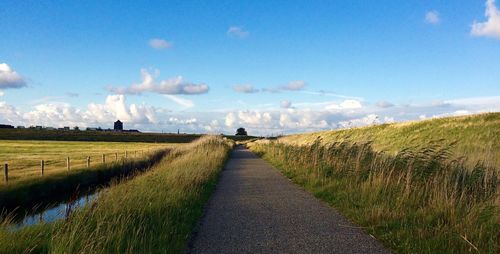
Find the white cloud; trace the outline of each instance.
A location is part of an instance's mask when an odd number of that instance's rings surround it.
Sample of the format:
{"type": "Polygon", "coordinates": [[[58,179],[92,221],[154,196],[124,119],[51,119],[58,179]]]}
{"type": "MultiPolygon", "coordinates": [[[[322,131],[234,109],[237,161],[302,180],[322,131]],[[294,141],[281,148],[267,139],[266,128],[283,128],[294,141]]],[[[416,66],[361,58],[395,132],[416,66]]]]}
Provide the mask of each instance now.
{"type": "MultiPolygon", "coordinates": [[[[352,119],[348,121],[343,121],[339,122],[339,125],[344,128],[348,128],[355,127],[370,125],[381,123],[378,115],[374,114],[370,114],[365,116],[364,117],[352,119]]],[[[394,121],[394,119],[390,119],[393,121],[394,121]]]]}
{"type": "Polygon", "coordinates": [[[235,85],[232,87],[234,91],[241,93],[255,93],[259,92],[259,90],[254,88],[251,84],[244,84],[240,85],[235,85]]]}
{"type": "Polygon", "coordinates": [[[189,125],[195,124],[199,121],[195,118],[180,119],[175,117],[170,117],[168,121],[172,124],[189,125]]]}
{"type": "Polygon", "coordinates": [[[26,82],[24,78],[10,67],[8,64],[4,63],[0,63],[0,89],[19,88],[25,87],[26,86],[26,82]]]}
{"type": "Polygon", "coordinates": [[[6,94],[4,92],[0,90],[0,97],[2,97],[6,94]]]}
{"type": "Polygon", "coordinates": [[[290,82],[286,85],[281,87],[282,90],[295,91],[303,90],[306,85],[305,81],[301,80],[295,80],[297,81],[292,81],[290,82]]]}
{"type": "Polygon", "coordinates": [[[153,49],[164,50],[162,49],[167,49],[172,47],[172,43],[167,41],[163,39],[154,38],[150,40],[149,39],[149,44],[153,49]]]}
{"type": "Polygon", "coordinates": [[[194,107],[194,102],[190,100],[178,97],[179,96],[169,95],[164,95],[165,97],[174,102],[184,107],[189,108],[194,107]]]}
{"type": "Polygon", "coordinates": [[[225,125],[228,127],[233,127],[236,122],[236,118],[235,114],[231,112],[232,113],[228,113],[225,118],[225,125]]]}
{"type": "Polygon", "coordinates": [[[154,93],[175,95],[178,94],[185,94],[190,95],[207,93],[209,90],[209,86],[205,84],[196,84],[183,81],[183,77],[179,76],[169,79],[156,82],[155,79],[159,74],[159,70],[155,70],[154,73],[151,73],[145,69],[142,69],[141,72],[142,82],[138,84],[133,84],[128,87],[117,87],[119,88],[110,87],[108,88],[111,92],[119,94],[134,94],[139,95],[145,92],[150,92],[154,93]]]}
{"type": "Polygon", "coordinates": [[[284,100],[280,102],[280,107],[283,108],[290,108],[292,107],[292,103],[291,102],[287,100],[284,100]]]}
{"type": "Polygon", "coordinates": [[[105,123],[110,121],[110,119],[119,119],[127,123],[156,123],[157,119],[154,107],[142,106],[131,104],[128,108],[126,104],[124,95],[109,95],[106,99],[105,104],[97,104],[93,103],[89,104],[86,114],[89,118],[92,117],[99,123],[105,123]]]}
{"type": "Polygon", "coordinates": [[[247,31],[242,28],[244,27],[234,26],[230,26],[226,33],[229,37],[233,38],[237,38],[242,39],[248,37],[250,33],[247,31]]]}
{"type": "Polygon", "coordinates": [[[493,37],[500,38],[500,12],[497,8],[494,0],[486,0],[486,6],[485,15],[487,20],[483,22],[474,21],[472,25],[471,34],[474,36],[488,36],[493,37]]]}
{"type": "Polygon", "coordinates": [[[354,109],[358,109],[362,108],[362,105],[360,101],[352,99],[348,99],[343,101],[339,104],[334,103],[330,104],[325,107],[326,110],[337,110],[354,109]]]}
{"type": "Polygon", "coordinates": [[[431,24],[436,24],[440,23],[440,16],[439,12],[435,10],[430,10],[432,11],[427,11],[425,15],[425,22],[431,24]]]}

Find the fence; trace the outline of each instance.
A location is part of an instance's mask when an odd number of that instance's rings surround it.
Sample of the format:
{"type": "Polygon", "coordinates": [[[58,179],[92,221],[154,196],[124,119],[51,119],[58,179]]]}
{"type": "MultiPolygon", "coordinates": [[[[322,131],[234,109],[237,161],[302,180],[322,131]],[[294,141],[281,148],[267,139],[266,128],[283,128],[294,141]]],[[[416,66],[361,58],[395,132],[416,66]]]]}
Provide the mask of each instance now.
{"type": "MultiPolygon", "coordinates": [[[[15,168],[14,171],[12,165],[6,162],[3,167],[5,184],[8,184],[12,177],[13,173],[22,171],[26,174],[30,175],[37,174],[44,176],[48,168],[51,171],[60,171],[66,169],[67,171],[71,171],[71,169],[76,169],[89,168],[96,165],[102,165],[108,163],[114,163],[125,160],[138,158],[138,156],[144,156],[144,150],[138,151],[129,151],[97,154],[85,156],[78,156],[75,158],[66,157],[61,159],[39,160],[39,166],[33,165],[15,168]],[[29,170],[28,174],[25,170],[29,170]]],[[[149,148],[147,153],[150,153],[149,148]]]]}

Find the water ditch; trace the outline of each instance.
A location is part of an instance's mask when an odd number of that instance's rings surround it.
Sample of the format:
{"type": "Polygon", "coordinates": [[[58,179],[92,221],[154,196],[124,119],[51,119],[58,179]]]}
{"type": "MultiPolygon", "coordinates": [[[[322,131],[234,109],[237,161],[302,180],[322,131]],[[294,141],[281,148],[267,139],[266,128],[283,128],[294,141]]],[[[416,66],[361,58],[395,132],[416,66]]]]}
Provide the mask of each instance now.
{"type": "MultiPolygon", "coordinates": [[[[10,222],[6,224],[9,230],[15,231],[26,227],[32,225],[43,223],[49,223],[61,219],[65,219],[74,211],[96,201],[100,192],[110,186],[111,183],[117,180],[122,181],[126,181],[131,179],[139,174],[149,170],[167,154],[170,150],[164,150],[154,154],[146,160],[140,161],[133,161],[117,165],[111,165],[110,169],[104,173],[97,171],[81,171],[87,175],[80,183],[72,184],[63,183],[59,184],[61,188],[57,188],[59,182],[51,183],[45,183],[48,187],[45,192],[37,195],[40,197],[37,202],[31,198],[29,203],[25,200],[19,200],[18,206],[7,210],[6,207],[12,207],[12,202],[7,205],[3,204],[2,213],[0,216],[0,222],[6,219],[10,222]]],[[[39,188],[30,188],[30,192],[39,190],[39,188]]],[[[32,195],[37,196],[35,192],[32,195]]]]}
{"type": "Polygon", "coordinates": [[[12,221],[9,226],[8,226],[10,230],[15,231],[22,229],[29,226],[44,223],[48,223],[53,222],[60,219],[66,219],[72,212],[89,204],[97,200],[100,192],[94,192],[80,197],[76,200],[69,200],[66,202],[60,203],[56,205],[47,207],[46,208],[30,214],[26,214],[23,218],[16,220],[12,221]]]}

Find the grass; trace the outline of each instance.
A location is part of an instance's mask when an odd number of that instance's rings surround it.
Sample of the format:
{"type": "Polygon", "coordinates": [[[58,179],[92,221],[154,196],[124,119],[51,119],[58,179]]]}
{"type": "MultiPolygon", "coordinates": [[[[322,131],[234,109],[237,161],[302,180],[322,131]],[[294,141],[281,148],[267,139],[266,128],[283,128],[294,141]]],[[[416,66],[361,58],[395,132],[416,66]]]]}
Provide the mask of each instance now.
{"type": "Polygon", "coordinates": [[[194,141],[202,135],[196,134],[183,134],[161,133],[143,133],[103,131],[73,131],[51,130],[18,129],[0,129],[0,140],[44,140],[67,141],[96,141],[119,142],[138,142],[161,143],[188,143],[194,141]]]}
{"type": "MultiPolygon", "coordinates": [[[[471,122],[474,118],[480,121],[493,133],[497,133],[499,126],[488,121],[498,122],[498,113],[464,118],[441,119],[407,124],[416,128],[407,128],[407,134],[392,135],[393,144],[379,136],[379,148],[374,150],[377,141],[370,142],[367,138],[378,130],[383,131],[394,130],[406,126],[398,124],[394,126],[373,127],[336,132],[325,132],[326,137],[321,136],[314,142],[299,140],[300,135],[282,138],[277,141],[259,141],[250,144],[251,149],[270,162],[296,183],[338,209],[347,217],[381,240],[385,245],[400,253],[500,253],[500,244],[498,240],[500,229],[500,194],[498,186],[499,170],[490,163],[471,165],[467,158],[458,159],[453,153],[458,149],[449,146],[449,140],[432,142],[432,127],[436,127],[436,138],[442,138],[443,123],[453,123],[453,128],[459,133],[477,136],[480,141],[485,134],[465,131],[470,126],[481,129],[471,122]],[[412,134],[415,139],[421,132],[426,142],[418,140],[418,148],[412,143],[407,147],[397,138],[412,134]],[[381,151],[380,146],[382,142],[387,147],[399,147],[401,151],[394,153],[381,151]],[[333,136],[345,137],[349,131],[353,134],[347,138],[334,141],[333,136]],[[362,131],[370,132],[364,135],[362,131]]],[[[475,159],[480,159],[481,155],[474,152],[475,159]]],[[[477,141],[469,147],[481,145],[477,141]]],[[[304,138],[309,138],[311,134],[305,134],[304,138]]],[[[475,140],[467,136],[465,140],[475,140]]],[[[449,138],[455,137],[449,133],[449,138]]]]}
{"type": "MultiPolygon", "coordinates": [[[[125,154],[127,151],[127,159],[132,159],[143,158],[148,154],[155,151],[174,147],[180,144],[155,143],[121,142],[89,142],[67,141],[22,141],[0,140],[0,162],[9,163],[9,180],[12,185],[17,181],[29,178],[39,178],[41,174],[40,166],[41,160],[45,160],[45,171],[44,175],[49,175],[56,174],[67,171],[66,158],[70,158],[71,169],[79,169],[86,168],[86,158],[90,156],[91,166],[102,164],[102,155],[105,154],[105,158],[108,163],[118,161],[125,159],[125,154]]],[[[4,173],[2,164],[2,175],[4,173]]]]}
{"type": "Polygon", "coordinates": [[[67,220],[49,224],[43,224],[31,227],[15,232],[10,232],[4,228],[0,230],[0,250],[10,253],[34,252],[39,253],[180,253],[184,248],[193,228],[202,214],[204,205],[212,192],[232,144],[221,137],[203,137],[190,145],[176,148],[149,171],[130,180],[115,184],[102,192],[95,203],[73,213],[67,220]]]}
{"type": "Polygon", "coordinates": [[[25,178],[9,184],[1,186],[0,191],[0,204],[2,208],[0,211],[0,218],[12,216],[17,218],[27,212],[35,212],[53,204],[68,200],[74,197],[92,190],[99,186],[106,186],[114,179],[124,177],[144,171],[159,161],[169,150],[159,150],[148,154],[140,158],[135,158],[97,165],[90,168],[78,169],[74,169],[51,174],[46,176],[33,178],[25,178]]]}
{"type": "Polygon", "coordinates": [[[489,113],[460,117],[442,118],[422,121],[392,124],[387,124],[358,128],[333,131],[327,131],[304,134],[291,135],[279,139],[280,141],[292,145],[312,145],[319,137],[322,144],[326,144],[345,141],[351,143],[358,142],[372,142],[372,146],[375,151],[383,151],[394,155],[404,150],[411,150],[415,151],[425,147],[431,142],[438,142],[443,146],[450,146],[454,144],[450,149],[453,154],[453,159],[461,157],[466,157],[466,162],[467,166],[472,167],[479,161],[489,166],[500,168],[500,113],[489,113]]]}

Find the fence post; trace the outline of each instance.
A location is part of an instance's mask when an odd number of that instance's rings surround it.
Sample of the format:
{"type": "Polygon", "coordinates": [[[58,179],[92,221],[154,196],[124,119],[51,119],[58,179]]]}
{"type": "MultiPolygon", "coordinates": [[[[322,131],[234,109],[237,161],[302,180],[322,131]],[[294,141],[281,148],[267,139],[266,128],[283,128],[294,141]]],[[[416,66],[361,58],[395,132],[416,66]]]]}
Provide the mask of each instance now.
{"type": "Polygon", "coordinates": [[[90,156],[88,156],[86,161],[87,167],[88,169],[90,166],[90,156]]]}
{"type": "Polygon", "coordinates": [[[125,159],[129,158],[128,157],[128,151],[125,151],[125,159]]]}
{"type": "Polygon", "coordinates": [[[6,183],[8,183],[8,165],[6,162],[4,165],[4,178],[6,183]]]}
{"type": "Polygon", "coordinates": [[[137,155],[137,151],[134,151],[134,156],[136,159],[137,155]]]}
{"type": "Polygon", "coordinates": [[[118,161],[118,153],[115,153],[115,161],[118,161]]]}
{"type": "Polygon", "coordinates": [[[41,176],[44,176],[44,168],[45,164],[44,160],[41,160],[41,176]]]}
{"type": "Polygon", "coordinates": [[[105,163],[105,154],[102,154],[102,163],[105,163]]]}
{"type": "Polygon", "coordinates": [[[67,161],[66,159],[67,165],[67,169],[69,172],[70,168],[70,157],[67,157],[67,161]]]}

